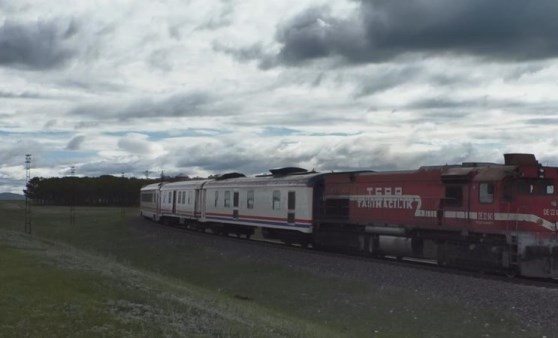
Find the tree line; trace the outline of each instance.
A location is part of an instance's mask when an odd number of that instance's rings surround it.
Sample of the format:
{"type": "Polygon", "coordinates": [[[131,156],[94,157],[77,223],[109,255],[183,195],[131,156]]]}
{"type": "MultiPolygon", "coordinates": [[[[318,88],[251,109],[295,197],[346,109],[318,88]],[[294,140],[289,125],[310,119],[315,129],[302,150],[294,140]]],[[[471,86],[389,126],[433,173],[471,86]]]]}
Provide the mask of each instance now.
{"type": "Polygon", "coordinates": [[[144,186],[160,180],[119,177],[108,175],[104,175],[99,177],[62,177],[48,178],[34,177],[28,182],[24,191],[27,198],[31,199],[34,204],[47,205],[69,205],[92,206],[135,206],[139,205],[140,189],[144,186]]]}

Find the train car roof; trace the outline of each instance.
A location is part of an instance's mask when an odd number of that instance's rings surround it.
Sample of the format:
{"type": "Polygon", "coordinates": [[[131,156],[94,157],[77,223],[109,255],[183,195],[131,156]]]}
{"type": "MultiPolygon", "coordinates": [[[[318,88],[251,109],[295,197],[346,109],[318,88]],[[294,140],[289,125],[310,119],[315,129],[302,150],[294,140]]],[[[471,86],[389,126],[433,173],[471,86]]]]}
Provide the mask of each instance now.
{"type": "Polygon", "coordinates": [[[147,185],[143,187],[140,189],[141,191],[154,190],[158,190],[160,187],[161,183],[153,183],[148,185],[147,185]]]}
{"type": "Polygon", "coordinates": [[[207,179],[206,179],[204,180],[195,180],[181,181],[169,183],[164,184],[161,188],[162,192],[164,190],[171,190],[185,188],[201,188],[202,185],[207,182],[212,181],[207,179]]]}
{"type": "Polygon", "coordinates": [[[301,186],[299,185],[311,186],[317,177],[325,175],[325,173],[319,173],[314,172],[310,173],[290,175],[274,175],[250,177],[243,177],[220,180],[214,180],[209,182],[204,186],[209,187],[230,187],[247,186],[264,185],[277,186],[281,185],[285,186],[296,185],[301,186]]]}

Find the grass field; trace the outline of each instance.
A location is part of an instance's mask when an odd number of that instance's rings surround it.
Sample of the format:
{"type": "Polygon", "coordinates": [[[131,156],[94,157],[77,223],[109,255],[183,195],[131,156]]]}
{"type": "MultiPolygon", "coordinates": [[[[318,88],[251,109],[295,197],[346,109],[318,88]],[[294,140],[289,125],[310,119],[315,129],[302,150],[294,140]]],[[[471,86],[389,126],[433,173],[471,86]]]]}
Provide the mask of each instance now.
{"type": "Polygon", "coordinates": [[[109,337],[200,336],[237,336],[364,337],[368,336],[391,337],[508,337],[543,336],[533,332],[525,332],[510,318],[504,318],[495,312],[472,313],[460,305],[433,299],[426,299],[410,290],[376,289],[363,283],[342,279],[320,277],[283,266],[240,258],[231,259],[207,247],[181,244],[178,240],[171,245],[163,244],[133,230],[129,220],[137,216],[137,210],[112,208],[76,208],[76,223],[70,224],[69,209],[62,207],[33,207],[33,236],[23,235],[23,203],[0,201],[0,336],[105,336],[109,337]]]}

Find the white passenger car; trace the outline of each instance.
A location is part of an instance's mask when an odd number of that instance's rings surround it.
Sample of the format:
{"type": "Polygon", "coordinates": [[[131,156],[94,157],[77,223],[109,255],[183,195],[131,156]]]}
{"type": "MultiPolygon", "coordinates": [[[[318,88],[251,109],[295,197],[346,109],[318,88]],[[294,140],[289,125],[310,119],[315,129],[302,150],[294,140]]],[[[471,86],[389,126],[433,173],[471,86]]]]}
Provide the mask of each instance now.
{"type": "Polygon", "coordinates": [[[245,177],[211,181],[204,185],[206,207],[205,212],[205,222],[211,222],[243,225],[255,227],[290,230],[306,233],[312,233],[313,205],[313,188],[312,179],[320,175],[315,173],[301,175],[271,176],[249,178],[245,177]]]}
{"type": "Polygon", "coordinates": [[[180,224],[185,224],[189,220],[201,220],[204,207],[202,192],[203,187],[209,180],[191,180],[164,184],[160,190],[161,197],[160,206],[160,217],[164,220],[170,219],[176,221],[180,224]]]}
{"type": "Polygon", "coordinates": [[[213,180],[198,180],[148,185],[141,190],[141,214],[156,221],[174,224],[182,224],[199,229],[210,229],[214,232],[224,234],[234,233],[251,236],[256,228],[261,228],[264,237],[280,239],[288,243],[309,243],[313,229],[313,221],[316,195],[315,186],[322,174],[281,170],[276,170],[273,175],[254,177],[246,177],[240,174],[229,174],[213,180]]]}
{"type": "Polygon", "coordinates": [[[146,218],[149,218],[155,221],[159,221],[159,215],[160,211],[159,204],[159,198],[161,183],[156,183],[145,186],[141,189],[140,194],[140,215],[146,218]]]}

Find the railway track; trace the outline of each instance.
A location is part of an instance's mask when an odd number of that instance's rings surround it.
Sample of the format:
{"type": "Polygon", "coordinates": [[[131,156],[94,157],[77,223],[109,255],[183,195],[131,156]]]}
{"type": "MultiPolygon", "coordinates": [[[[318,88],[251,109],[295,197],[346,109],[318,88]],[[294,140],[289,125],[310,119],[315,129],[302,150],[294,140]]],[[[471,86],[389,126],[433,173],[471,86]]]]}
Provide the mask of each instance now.
{"type": "Polygon", "coordinates": [[[344,252],[319,250],[298,245],[287,245],[281,241],[264,239],[258,231],[252,238],[249,238],[237,236],[225,235],[191,229],[184,226],[165,225],[151,221],[143,219],[144,222],[169,232],[176,233],[181,233],[208,239],[217,239],[232,242],[241,242],[246,245],[266,247],[282,250],[288,250],[326,257],[338,258],[355,261],[370,262],[408,268],[480,279],[496,281],[504,283],[541,288],[554,289],[558,289],[558,280],[554,279],[550,280],[521,277],[510,277],[493,272],[479,271],[454,267],[440,266],[433,261],[420,259],[408,258],[399,258],[391,256],[366,256],[344,252]]]}

